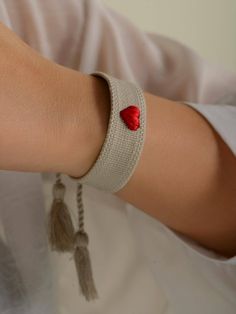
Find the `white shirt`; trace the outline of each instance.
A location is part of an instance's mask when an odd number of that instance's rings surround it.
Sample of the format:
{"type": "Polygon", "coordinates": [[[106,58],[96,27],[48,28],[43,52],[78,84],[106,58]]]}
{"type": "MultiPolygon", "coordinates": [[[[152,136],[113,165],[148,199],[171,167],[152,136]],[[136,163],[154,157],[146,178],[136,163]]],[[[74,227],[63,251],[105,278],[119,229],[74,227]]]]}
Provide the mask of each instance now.
{"type": "MultiPolygon", "coordinates": [[[[2,242],[0,240],[0,305],[1,313],[28,314],[70,314],[74,313],[93,314],[200,314],[234,314],[236,310],[236,258],[226,259],[207,250],[188,239],[178,235],[150,216],[114,195],[101,191],[89,186],[83,185],[83,198],[85,210],[85,225],[90,237],[90,250],[97,289],[100,298],[94,302],[87,303],[79,292],[76,274],[73,262],[69,254],[59,255],[48,250],[46,234],[46,215],[50,208],[52,200],[52,187],[55,177],[52,173],[31,173],[0,171],[0,214],[2,242]]],[[[2,0],[0,4],[0,20],[17,33],[20,37],[46,57],[65,66],[88,73],[99,69],[118,78],[138,83],[144,90],[160,96],[182,101],[196,109],[208,120],[230,148],[236,156],[236,75],[214,65],[209,64],[190,49],[175,41],[157,34],[142,32],[125,18],[96,0],[2,0]]],[[[76,222],[76,183],[67,176],[63,176],[63,181],[67,186],[66,201],[76,222]]]]}

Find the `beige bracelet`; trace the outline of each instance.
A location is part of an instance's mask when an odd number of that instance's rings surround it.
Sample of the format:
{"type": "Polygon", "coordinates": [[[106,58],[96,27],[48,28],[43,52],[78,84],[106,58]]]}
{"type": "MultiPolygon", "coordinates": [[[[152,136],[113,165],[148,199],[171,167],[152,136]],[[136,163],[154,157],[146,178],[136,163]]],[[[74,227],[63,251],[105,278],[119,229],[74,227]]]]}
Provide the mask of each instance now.
{"type": "Polygon", "coordinates": [[[97,159],[91,168],[84,176],[79,178],[71,176],[68,176],[82,184],[90,185],[102,190],[113,192],[120,190],[130,179],[138,163],[143,147],[145,138],[146,118],[146,105],[143,93],[140,87],[132,83],[117,79],[109,75],[102,72],[95,72],[90,75],[101,77],[108,83],[111,97],[111,109],[107,133],[101,150],[97,159]]]}
{"type": "Polygon", "coordinates": [[[108,129],[103,146],[97,159],[89,171],[82,178],[69,177],[77,181],[77,190],[76,197],[78,209],[78,228],[76,231],[72,220],[69,209],[65,202],[65,197],[66,187],[62,182],[60,173],[56,173],[56,181],[53,187],[53,200],[49,216],[49,240],[51,248],[59,253],[68,252],[73,253],[80,289],[87,301],[93,300],[98,298],[98,294],[93,276],[92,266],[88,249],[89,239],[88,235],[84,227],[84,210],[82,196],[82,183],[86,183],[100,189],[107,191],[114,192],[120,189],[128,182],[134,171],[140,157],[145,137],[146,106],[142,90],[134,84],[119,80],[101,72],[96,72],[91,75],[99,76],[105,79],[108,84],[111,96],[111,108],[108,129]]]}

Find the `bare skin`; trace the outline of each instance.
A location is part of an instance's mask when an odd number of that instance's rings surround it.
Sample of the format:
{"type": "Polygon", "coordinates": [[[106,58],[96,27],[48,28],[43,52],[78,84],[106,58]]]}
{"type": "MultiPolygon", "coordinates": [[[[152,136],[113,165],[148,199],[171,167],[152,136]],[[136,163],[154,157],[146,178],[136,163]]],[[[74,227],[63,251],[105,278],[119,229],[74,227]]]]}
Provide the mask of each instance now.
{"type": "MultiPolygon", "coordinates": [[[[45,172],[59,172],[78,177],[82,176],[91,168],[99,153],[105,138],[109,118],[110,102],[108,87],[103,80],[63,67],[44,58],[23,42],[4,25],[0,24],[0,119],[1,132],[0,143],[1,147],[0,168],[6,170],[45,172]]],[[[139,208],[168,226],[194,239],[202,245],[226,256],[236,255],[236,159],[226,145],[202,116],[184,104],[161,98],[144,92],[147,108],[147,130],[145,144],[138,164],[133,175],[127,184],[115,195],[139,208]]]]}

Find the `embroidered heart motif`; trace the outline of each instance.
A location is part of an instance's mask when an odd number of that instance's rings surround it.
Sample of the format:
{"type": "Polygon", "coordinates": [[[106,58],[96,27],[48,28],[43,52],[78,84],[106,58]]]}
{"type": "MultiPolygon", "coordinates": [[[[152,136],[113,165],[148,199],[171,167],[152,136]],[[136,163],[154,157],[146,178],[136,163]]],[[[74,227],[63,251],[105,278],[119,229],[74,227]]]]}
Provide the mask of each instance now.
{"type": "Polygon", "coordinates": [[[135,131],[140,127],[140,123],[139,119],[140,115],[140,109],[136,106],[132,105],[120,111],[120,115],[123,120],[129,129],[135,131]]]}

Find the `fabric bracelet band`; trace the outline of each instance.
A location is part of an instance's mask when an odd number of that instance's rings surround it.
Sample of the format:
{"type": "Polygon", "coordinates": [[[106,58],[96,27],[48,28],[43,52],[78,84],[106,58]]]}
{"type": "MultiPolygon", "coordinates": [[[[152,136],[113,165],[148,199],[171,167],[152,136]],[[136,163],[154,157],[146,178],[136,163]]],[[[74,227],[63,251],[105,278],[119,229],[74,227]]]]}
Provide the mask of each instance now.
{"type": "Polygon", "coordinates": [[[130,179],[136,167],[141,155],[142,150],[144,145],[146,129],[146,105],[143,92],[140,87],[133,83],[117,79],[103,72],[95,72],[90,75],[101,77],[107,81],[110,92],[111,107],[107,133],[102,147],[97,159],[91,168],[84,176],[79,178],[71,176],[68,176],[82,184],[90,185],[102,190],[112,192],[116,192],[122,188],[130,179]],[[132,126],[139,121],[139,125],[136,129],[132,126]],[[123,116],[121,113],[123,110],[123,116]]]}

